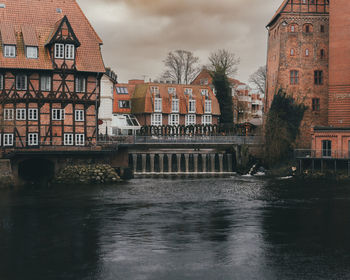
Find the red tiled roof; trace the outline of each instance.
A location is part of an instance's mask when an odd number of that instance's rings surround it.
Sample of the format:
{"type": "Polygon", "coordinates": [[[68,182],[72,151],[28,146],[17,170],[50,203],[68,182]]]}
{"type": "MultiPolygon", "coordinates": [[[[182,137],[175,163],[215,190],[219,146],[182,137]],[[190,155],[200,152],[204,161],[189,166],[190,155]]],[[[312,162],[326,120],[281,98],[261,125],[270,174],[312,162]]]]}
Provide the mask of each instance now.
{"type": "MultiPolygon", "coordinates": [[[[76,60],[76,66],[78,71],[93,72],[105,72],[105,69],[100,48],[102,42],[78,5],[75,0],[32,0],[28,1],[20,0],[0,0],[6,7],[0,9],[0,25],[9,25],[14,29],[15,39],[15,43],[17,46],[17,58],[3,58],[1,55],[2,47],[0,47],[0,68],[7,68],[34,69],[44,69],[49,70],[53,69],[52,63],[49,56],[49,52],[45,44],[54,31],[56,24],[66,15],[69,22],[76,36],[81,44],[77,49],[76,60]],[[27,59],[24,52],[24,43],[23,26],[30,25],[35,27],[39,48],[39,59],[27,59]]],[[[8,28],[5,28],[5,34],[8,34],[8,28]]],[[[1,31],[2,41],[4,36],[1,31]]]]}
{"type": "Polygon", "coordinates": [[[15,45],[16,43],[16,39],[14,27],[10,24],[1,22],[0,26],[1,38],[3,44],[15,45]]]}
{"type": "Polygon", "coordinates": [[[27,46],[38,46],[38,41],[36,33],[35,27],[28,25],[25,25],[21,26],[23,37],[24,44],[27,46]]]}
{"type": "Polygon", "coordinates": [[[124,87],[128,89],[128,94],[118,94],[116,90],[114,89],[113,108],[113,113],[118,113],[116,114],[125,113],[130,113],[131,111],[130,109],[124,108],[119,108],[118,101],[123,100],[128,100],[130,101],[135,89],[135,84],[128,84],[118,83],[115,88],[122,87],[124,87]]]}
{"type": "Polygon", "coordinates": [[[146,84],[136,85],[134,93],[132,97],[132,113],[136,114],[149,113],[154,113],[152,98],[155,96],[151,94],[151,87],[156,85],[159,89],[159,94],[162,99],[162,113],[168,114],[172,113],[171,106],[172,95],[168,93],[168,88],[171,87],[176,89],[176,98],[179,99],[179,114],[188,114],[188,105],[189,95],[184,94],[184,90],[188,88],[192,89],[192,96],[196,101],[196,114],[204,114],[204,105],[205,97],[201,93],[201,89],[207,89],[209,94],[209,98],[212,102],[212,115],[220,115],[220,110],[218,101],[214,94],[209,86],[188,85],[168,84],[144,83],[146,84]]]}

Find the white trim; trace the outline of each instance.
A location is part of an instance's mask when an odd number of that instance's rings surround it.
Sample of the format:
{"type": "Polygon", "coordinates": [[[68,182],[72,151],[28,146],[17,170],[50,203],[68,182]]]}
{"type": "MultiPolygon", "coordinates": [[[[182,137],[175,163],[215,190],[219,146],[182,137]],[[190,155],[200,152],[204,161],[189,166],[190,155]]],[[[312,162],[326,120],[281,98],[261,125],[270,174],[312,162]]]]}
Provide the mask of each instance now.
{"type": "Polygon", "coordinates": [[[210,100],[205,100],[205,108],[204,112],[205,114],[209,114],[212,113],[212,101],[210,100]]]}
{"type": "Polygon", "coordinates": [[[38,57],[38,47],[31,46],[27,46],[26,49],[26,57],[30,59],[37,59],[38,57]]]}
{"type": "Polygon", "coordinates": [[[4,45],[4,57],[11,58],[15,58],[16,56],[16,46],[14,45],[4,45]]]}
{"type": "Polygon", "coordinates": [[[37,121],[38,119],[38,109],[34,108],[29,108],[28,111],[28,120],[33,121],[37,121]]]}
{"type": "Polygon", "coordinates": [[[212,123],[212,115],[202,115],[202,124],[205,125],[211,125],[212,123]]]}
{"type": "Polygon", "coordinates": [[[155,98],[154,101],[154,112],[162,112],[162,98],[155,98]]]}
{"type": "Polygon", "coordinates": [[[75,134],[75,145],[78,146],[85,146],[85,135],[83,134],[75,134]]]}
{"type": "Polygon", "coordinates": [[[63,109],[52,109],[52,120],[59,121],[64,120],[65,118],[65,110],[63,109]]]}
{"type": "Polygon", "coordinates": [[[40,78],[40,83],[41,85],[40,84],[41,91],[51,91],[51,76],[49,75],[42,75],[40,78]]]}
{"type": "Polygon", "coordinates": [[[20,75],[16,75],[16,89],[19,90],[27,90],[27,76],[23,74],[18,74],[20,75]]]}
{"type": "Polygon", "coordinates": [[[54,57],[57,59],[64,59],[64,44],[58,44],[57,42],[54,46],[55,50],[53,51],[55,52],[54,57]]]}
{"type": "Polygon", "coordinates": [[[170,114],[168,118],[168,121],[169,125],[175,126],[179,125],[179,114],[170,114]]]}
{"type": "Polygon", "coordinates": [[[37,146],[39,143],[39,138],[38,140],[39,136],[38,133],[29,133],[28,136],[28,146],[37,146]]]}
{"type": "Polygon", "coordinates": [[[26,120],[26,109],[16,109],[16,120],[26,120]]]}
{"type": "Polygon", "coordinates": [[[196,115],[194,114],[190,114],[186,115],[185,121],[185,125],[187,126],[191,125],[195,125],[196,123],[196,115]]]}
{"type": "Polygon", "coordinates": [[[162,114],[152,114],[151,117],[151,125],[154,126],[161,126],[162,124],[162,114]]]}
{"type": "Polygon", "coordinates": [[[4,120],[14,120],[14,109],[4,109],[4,120]]]}
{"type": "Polygon", "coordinates": [[[196,100],[189,100],[189,104],[188,113],[196,113],[196,100]],[[192,107],[191,105],[192,103],[192,107]]]}
{"type": "Polygon", "coordinates": [[[73,146],[74,144],[73,138],[73,134],[71,133],[67,133],[65,134],[64,135],[64,145],[67,146],[73,146]]]}
{"type": "Polygon", "coordinates": [[[65,58],[71,60],[73,60],[75,57],[75,46],[72,44],[66,44],[65,47],[65,58]]]}
{"type": "Polygon", "coordinates": [[[13,146],[14,142],[14,134],[6,134],[2,135],[4,136],[3,146],[13,146]]]}
{"type": "Polygon", "coordinates": [[[84,110],[75,110],[75,121],[80,122],[84,121],[84,110]]]}
{"type": "Polygon", "coordinates": [[[179,99],[175,98],[173,98],[172,101],[172,112],[175,113],[179,113],[179,99]]]}
{"type": "Polygon", "coordinates": [[[86,79],[83,77],[76,77],[75,80],[75,88],[76,92],[85,92],[86,88],[86,79]]]}

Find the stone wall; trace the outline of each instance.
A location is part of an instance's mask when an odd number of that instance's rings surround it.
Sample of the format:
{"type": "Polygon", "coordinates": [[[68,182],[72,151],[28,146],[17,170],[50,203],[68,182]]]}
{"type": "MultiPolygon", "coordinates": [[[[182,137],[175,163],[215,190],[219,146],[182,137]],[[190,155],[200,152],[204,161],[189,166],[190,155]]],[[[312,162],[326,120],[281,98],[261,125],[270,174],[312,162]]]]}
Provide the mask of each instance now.
{"type": "Polygon", "coordinates": [[[11,163],[10,160],[2,159],[0,159],[0,188],[3,188],[11,186],[14,184],[14,179],[12,173],[11,163]]]}

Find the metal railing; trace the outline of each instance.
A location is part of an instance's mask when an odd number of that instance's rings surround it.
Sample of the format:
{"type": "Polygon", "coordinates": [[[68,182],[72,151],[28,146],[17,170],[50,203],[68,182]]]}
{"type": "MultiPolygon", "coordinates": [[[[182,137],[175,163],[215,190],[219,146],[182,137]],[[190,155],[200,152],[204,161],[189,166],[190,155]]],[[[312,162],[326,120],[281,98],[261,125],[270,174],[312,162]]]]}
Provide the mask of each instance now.
{"type": "Polygon", "coordinates": [[[302,149],[298,149],[294,150],[294,157],[297,158],[302,159],[313,158],[322,159],[320,158],[327,159],[350,159],[350,152],[339,150],[322,150],[302,149]]]}

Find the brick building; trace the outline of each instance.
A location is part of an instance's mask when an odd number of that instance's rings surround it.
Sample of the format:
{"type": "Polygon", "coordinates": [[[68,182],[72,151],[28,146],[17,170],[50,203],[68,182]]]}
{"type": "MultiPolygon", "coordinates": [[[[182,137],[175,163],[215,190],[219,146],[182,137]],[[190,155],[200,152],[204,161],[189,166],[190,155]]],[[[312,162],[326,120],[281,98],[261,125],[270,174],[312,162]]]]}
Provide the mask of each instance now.
{"type": "MultiPolygon", "coordinates": [[[[233,115],[234,123],[239,124],[247,122],[253,122],[258,125],[262,125],[263,105],[263,100],[264,98],[262,94],[255,90],[253,90],[247,85],[233,78],[228,78],[231,85],[233,106],[233,115]]],[[[207,69],[203,69],[191,84],[196,85],[208,85],[213,91],[215,94],[215,89],[213,85],[213,80],[208,70],[207,69]]]]}
{"type": "Polygon", "coordinates": [[[97,130],[97,113],[99,102],[99,86],[101,77],[105,71],[100,49],[102,42],[90,24],[75,0],[54,0],[50,1],[34,0],[29,1],[15,0],[2,0],[0,8],[0,32],[1,36],[0,53],[0,114],[1,118],[0,143],[4,148],[36,148],[47,149],[63,146],[74,149],[75,146],[82,146],[96,141],[97,130]]]}
{"type": "Polygon", "coordinates": [[[266,97],[266,109],[270,107],[274,95],[281,88],[294,97],[297,102],[305,104],[308,108],[301,124],[301,131],[300,138],[298,142],[300,147],[310,148],[311,142],[311,127],[318,126],[326,126],[328,123],[328,113],[329,59],[329,41],[330,37],[329,18],[329,5],[328,0],[285,0],[280,7],[267,26],[268,30],[267,80],[266,97]]]}
{"type": "Polygon", "coordinates": [[[185,85],[173,84],[151,83],[137,83],[131,98],[131,111],[137,118],[141,125],[152,125],[156,126],[167,125],[177,125],[218,124],[220,113],[219,104],[214,94],[209,86],[203,85],[185,85]]]}

